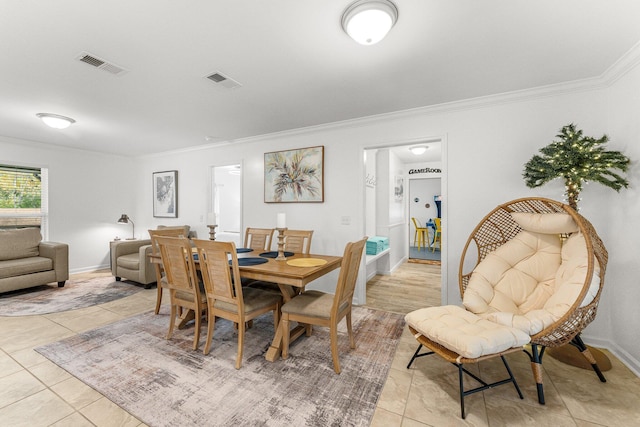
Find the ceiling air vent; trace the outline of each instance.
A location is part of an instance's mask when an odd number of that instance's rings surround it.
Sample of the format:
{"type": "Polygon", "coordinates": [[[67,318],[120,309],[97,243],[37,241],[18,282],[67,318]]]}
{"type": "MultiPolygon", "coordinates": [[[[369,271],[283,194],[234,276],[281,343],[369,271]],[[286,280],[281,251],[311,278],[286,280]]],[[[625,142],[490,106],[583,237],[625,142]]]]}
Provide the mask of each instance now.
{"type": "Polygon", "coordinates": [[[212,74],[205,77],[210,80],[227,88],[233,89],[242,86],[240,83],[226,76],[219,72],[215,72],[212,74]]]}
{"type": "Polygon", "coordinates": [[[114,64],[107,61],[99,58],[94,55],[84,52],[83,51],[76,59],[80,61],[99,69],[103,70],[115,75],[121,75],[127,72],[127,70],[114,64]]]}

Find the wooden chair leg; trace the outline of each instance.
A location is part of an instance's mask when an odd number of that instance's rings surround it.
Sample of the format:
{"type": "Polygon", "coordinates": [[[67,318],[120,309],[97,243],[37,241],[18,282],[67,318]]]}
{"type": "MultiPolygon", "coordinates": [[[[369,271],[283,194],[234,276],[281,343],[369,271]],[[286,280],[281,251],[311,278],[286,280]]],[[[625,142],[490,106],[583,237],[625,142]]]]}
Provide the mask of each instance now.
{"type": "Polygon", "coordinates": [[[334,371],[338,374],[340,374],[341,370],[340,366],[337,341],[338,339],[337,328],[337,324],[332,324],[330,327],[330,334],[331,350],[334,366],[334,371]]]}
{"type": "Polygon", "coordinates": [[[160,313],[159,312],[161,305],[163,289],[161,285],[159,280],[157,283],[157,296],[155,309],[155,313],[156,315],[160,313]]]}
{"type": "Polygon", "coordinates": [[[356,348],[355,341],[352,329],[352,320],[351,311],[349,311],[346,315],[346,321],[349,338],[350,343],[350,347],[351,349],[355,349],[356,348]]]}
{"type": "Polygon", "coordinates": [[[215,329],[215,323],[216,319],[214,315],[212,310],[209,312],[212,314],[208,315],[207,335],[205,345],[203,350],[203,354],[208,355],[210,351],[211,344],[215,329]]]}
{"type": "Polygon", "coordinates": [[[288,353],[290,337],[289,323],[289,319],[288,314],[283,313],[281,319],[282,346],[281,354],[283,359],[288,359],[288,353]]]}
{"type": "Polygon", "coordinates": [[[239,321],[238,336],[238,347],[237,351],[236,366],[235,364],[236,369],[240,369],[242,364],[243,350],[244,345],[245,323],[244,321],[240,322],[239,321]]]}
{"type": "Polygon", "coordinates": [[[198,310],[194,310],[195,314],[195,325],[194,338],[193,349],[194,351],[198,349],[198,346],[200,337],[201,329],[202,313],[198,310]]]}
{"type": "Polygon", "coordinates": [[[171,338],[175,326],[176,316],[176,307],[173,303],[171,306],[170,318],[170,322],[168,332],[166,338],[167,340],[171,338]]]}

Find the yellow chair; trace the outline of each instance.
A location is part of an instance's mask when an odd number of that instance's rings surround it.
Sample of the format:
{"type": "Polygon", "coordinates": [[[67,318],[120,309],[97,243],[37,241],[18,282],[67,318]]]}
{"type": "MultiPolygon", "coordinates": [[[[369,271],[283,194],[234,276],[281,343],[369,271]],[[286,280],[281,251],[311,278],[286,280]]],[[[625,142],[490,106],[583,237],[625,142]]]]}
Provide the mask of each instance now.
{"type": "Polygon", "coordinates": [[[420,222],[414,217],[412,217],[413,224],[415,229],[414,238],[414,246],[418,246],[418,251],[420,251],[422,245],[426,248],[428,244],[430,248],[430,243],[428,237],[428,228],[422,226],[420,222]]]}
{"type": "Polygon", "coordinates": [[[334,367],[334,371],[339,374],[341,371],[338,354],[338,346],[337,342],[338,336],[337,327],[340,320],[345,317],[351,349],[355,349],[355,340],[353,334],[351,317],[353,296],[363,251],[366,243],[367,237],[359,241],[347,244],[345,248],[335,294],[333,295],[316,290],[306,291],[286,302],[282,307],[282,318],[281,325],[283,338],[282,359],[288,359],[290,335],[289,325],[291,321],[307,325],[307,337],[311,332],[311,324],[330,328],[330,344],[334,367]]]}
{"type": "Polygon", "coordinates": [[[437,242],[439,246],[439,250],[442,251],[442,236],[441,219],[439,218],[434,218],[433,220],[436,228],[435,229],[433,241],[433,245],[432,246],[430,245],[432,252],[435,252],[437,242]]]}

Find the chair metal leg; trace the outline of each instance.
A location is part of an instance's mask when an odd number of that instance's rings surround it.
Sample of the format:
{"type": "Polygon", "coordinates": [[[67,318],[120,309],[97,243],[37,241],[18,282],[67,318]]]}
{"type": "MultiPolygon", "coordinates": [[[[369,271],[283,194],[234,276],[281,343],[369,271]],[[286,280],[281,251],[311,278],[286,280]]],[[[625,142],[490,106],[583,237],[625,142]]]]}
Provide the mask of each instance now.
{"type": "MultiPolygon", "coordinates": [[[[466,417],[464,402],[464,397],[469,395],[505,384],[512,382],[521,400],[525,398],[524,397],[510,368],[504,356],[500,355],[501,359],[507,371],[509,378],[491,383],[486,382],[471,372],[464,368],[462,363],[451,363],[458,368],[459,378],[459,393],[461,413],[462,420],[466,417]],[[468,375],[481,384],[481,386],[465,391],[464,386],[464,374],[468,375]]],[[[408,370],[416,358],[433,354],[435,353],[432,351],[421,353],[422,344],[419,345],[407,366],[408,370]]]]}
{"type": "Polygon", "coordinates": [[[606,382],[606,379],[602,373],[595,359],[590,351],[581,338],[580,334],[577,334],[570,343],[572,345],[578,349],[591,365],[593,369],[599,378],[601,382],[606,382]]]}
{"type": "Polygon", "coordinates": [[[531,366],[534,378],[536,382],[537,392],[539,403],[543,405],[545,404],[543,385],[542,368],[542,359],[546,347],[535,344],[531,344],[532,353],[530,353],[525,350],[523,350],[529,357],[531,362],[531,366]]]}

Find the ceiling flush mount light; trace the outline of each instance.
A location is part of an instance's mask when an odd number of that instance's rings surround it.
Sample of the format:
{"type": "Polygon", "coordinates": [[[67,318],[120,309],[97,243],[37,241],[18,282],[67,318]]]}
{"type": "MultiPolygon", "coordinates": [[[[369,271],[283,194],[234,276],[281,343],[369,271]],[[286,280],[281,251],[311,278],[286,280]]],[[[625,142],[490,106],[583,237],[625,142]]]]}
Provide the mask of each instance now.
{"type": "Polygon", "coordinates": [[[408,149],[415,155],[419,155],[424,153],[428,148],[428,146],[420,145],[422,146],[415,146],[408,149]]]}
{"type": "Polygon", "coordinates": [[[68,127],[76,121],[71,118],[55,114],[47,113],[39,113],[35,115],[40,118],[45,124],[52,128],[59,129],[64,129],[68,127]]]}
{"type": "Polygon", "coordinates": [[[377,43],[383,39],[396,22],[398,17],[398,9],[394,4],[387,0],[358,0],[350,5],[345,11],[342,18],[342,26],[345,32],[358,43],[365,45],[371,45],[377,43]]]}

